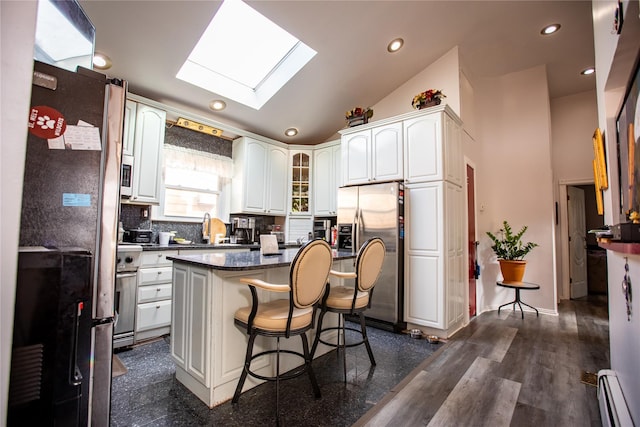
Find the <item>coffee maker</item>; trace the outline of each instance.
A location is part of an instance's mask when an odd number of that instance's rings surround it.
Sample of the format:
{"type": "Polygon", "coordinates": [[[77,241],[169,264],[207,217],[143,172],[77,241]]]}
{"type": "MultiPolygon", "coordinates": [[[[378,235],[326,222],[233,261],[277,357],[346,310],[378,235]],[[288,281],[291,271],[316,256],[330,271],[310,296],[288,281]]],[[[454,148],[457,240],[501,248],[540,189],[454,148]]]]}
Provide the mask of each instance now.
{"type": "Polygon", "coordinates": [[[255,239],[255,218],[241,217],[233,217],[231,220],[232,229],[230,234],[236,237],[236,242],[239,243],[249,244],[254,243],[255,239]]]}

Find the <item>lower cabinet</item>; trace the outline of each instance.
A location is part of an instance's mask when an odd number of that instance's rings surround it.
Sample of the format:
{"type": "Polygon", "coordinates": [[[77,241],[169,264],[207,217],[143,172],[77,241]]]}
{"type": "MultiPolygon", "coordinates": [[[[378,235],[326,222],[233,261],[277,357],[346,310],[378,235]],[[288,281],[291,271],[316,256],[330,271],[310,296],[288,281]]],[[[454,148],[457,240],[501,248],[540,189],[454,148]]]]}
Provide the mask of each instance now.
{"type": "Polygon", "coordinates": [[[166,256],[177,255],[179,251],[166,251],[143,251],[141,261],[141,265],[138,271],[137,284],[137,294],[134,339],[135,343],[170,333],[172,296],[172,262],[166,259],[166,256]]]}
{"type": "Polygon", "coordinates": [[[171,353],[176,364],[206,387],[210,386],[210,366],[208,354],[209,341],[211,337],[211,313],[208,277],[208,270],[199,268],[188,267],[183,264],[176,264],[173,276],[173,313],[171,317],[172,328],[171,353]]]}
{"type": "Polygon", "coordinates": [[[417,327],[446,338],[462,327],[464,322],[464,230],[463,224],[464,194],[461,187],[445,181],[406,185],[405,207],[406,225],[405,256],[405,319],[410,327],[417,327]]]}

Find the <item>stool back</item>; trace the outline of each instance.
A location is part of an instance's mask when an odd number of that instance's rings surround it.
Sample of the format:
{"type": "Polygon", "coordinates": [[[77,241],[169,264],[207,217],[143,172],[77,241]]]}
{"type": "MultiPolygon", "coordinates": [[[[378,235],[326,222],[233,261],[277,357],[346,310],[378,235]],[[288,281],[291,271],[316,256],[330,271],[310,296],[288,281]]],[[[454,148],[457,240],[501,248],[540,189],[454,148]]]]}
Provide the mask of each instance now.
{"type": "Polygon", "coordinates": [[[382,269],[386,250],[384,242],[377,236],[366,241],[362,246],[358,253],[356,264],[356,273],[357,271],[356,285],[359,291],[368,292],[374,287],[382,269]]]}
{"type": "Polygon", "coordinates": [[[296,255],[291,265],[290,274],[291,300],[297,308],[305,308],[310,307],[319,301],[322,296],[326,286],[333,259],[332,255],[331,248],[327,242],[321,239],[314,239],[303,246],[296,255]]]}

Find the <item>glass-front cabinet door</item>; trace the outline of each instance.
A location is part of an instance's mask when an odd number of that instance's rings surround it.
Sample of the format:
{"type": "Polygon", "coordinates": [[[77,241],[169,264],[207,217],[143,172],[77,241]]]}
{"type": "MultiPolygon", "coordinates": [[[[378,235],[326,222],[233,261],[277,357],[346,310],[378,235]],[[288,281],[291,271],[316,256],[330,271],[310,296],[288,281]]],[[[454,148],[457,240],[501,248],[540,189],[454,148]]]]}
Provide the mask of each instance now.
{"type": "Polygon", "coordinates": [[[297,152],[292,155],[291,178],[291,213],[296,213],[305,214],[310,212],[309,199],[310,201],[310,154],[303,152],[297,152]]]}

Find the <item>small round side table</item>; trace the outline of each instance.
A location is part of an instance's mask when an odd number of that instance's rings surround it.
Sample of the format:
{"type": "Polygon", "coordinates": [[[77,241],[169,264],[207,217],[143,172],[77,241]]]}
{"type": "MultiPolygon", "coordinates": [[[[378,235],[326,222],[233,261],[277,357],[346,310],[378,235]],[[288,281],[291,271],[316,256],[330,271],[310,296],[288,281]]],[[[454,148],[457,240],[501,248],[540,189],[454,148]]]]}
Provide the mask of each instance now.
{"type": "Polygon", "coordinates": [[[524,282],[514,282],[500,281],[496,284],[502,287],[515,289],[515,299],[512,301],[501,305],[498,309],[498,314],[500,314],[500,309],[504,306],[508,305],[513,304],[513,309],[515,313],[515,306],[517,303],[520,308],[522,315],[522,319],[524,319],[524,312],[522,306],[522,304],[536,311],[536,316],[539,316],[538,310],[534,307],[523,302],[520,298],[520,290],[535,290],[540,289],[540,285],[532,283],[524,282]]]}

